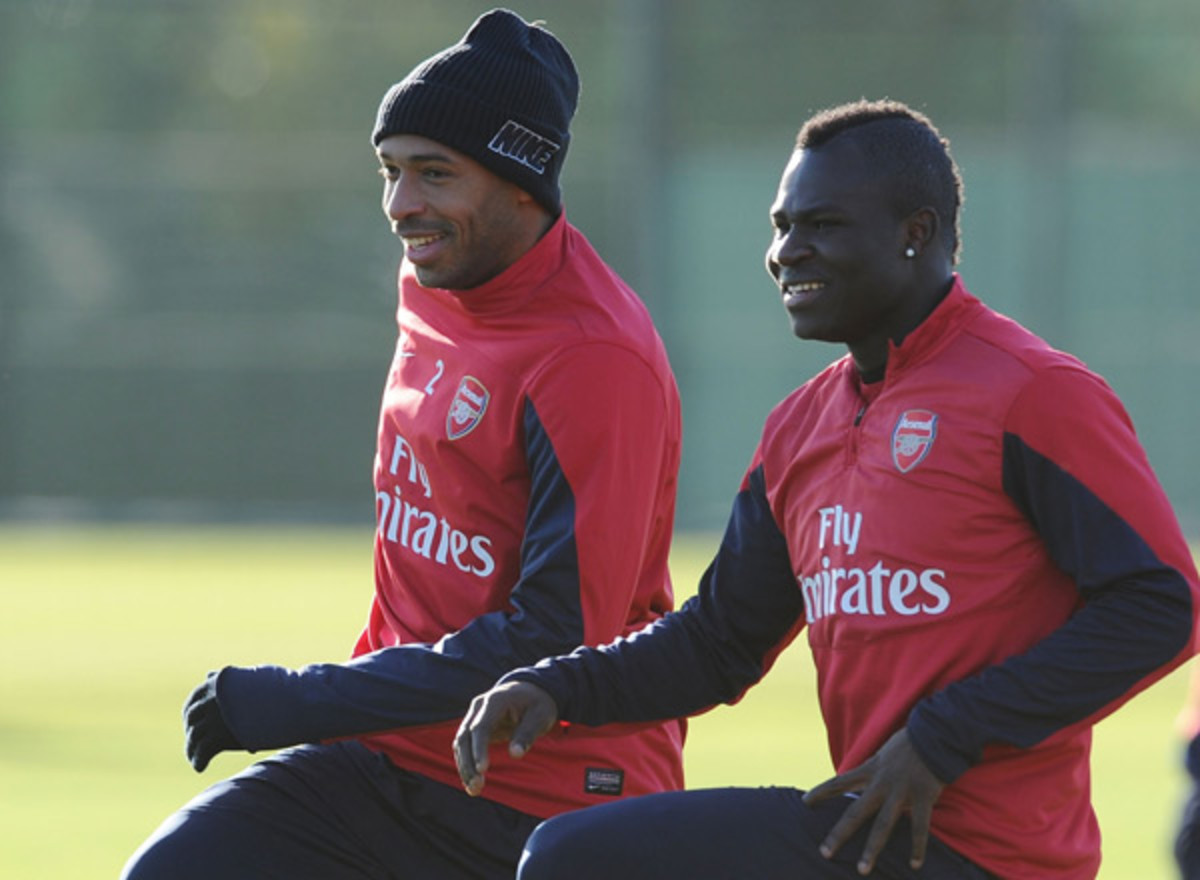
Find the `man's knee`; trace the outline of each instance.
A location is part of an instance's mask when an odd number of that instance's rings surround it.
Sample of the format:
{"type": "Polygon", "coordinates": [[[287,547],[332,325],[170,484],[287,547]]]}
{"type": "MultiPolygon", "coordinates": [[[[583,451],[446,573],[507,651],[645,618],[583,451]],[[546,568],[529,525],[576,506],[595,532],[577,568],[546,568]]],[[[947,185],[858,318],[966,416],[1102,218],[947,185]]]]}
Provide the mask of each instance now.
{"type": "Polygon", "coordinates": [[[214,877],[234,877],[237,852],[245,846],[236,828],[224,827],[206,812],[191,812],[185,808],[165,820],[128,860],[120,880],[207,880],[214,877]]]}
{"type": "Polygon", "coordinates": [[[165,880],[178,875],[173,872],[172,868],[174,864],[165,862],[158,855],[155,844],[146,844],[131,856],[120,876],[120,880],[165,880]]]}
{"type": "Polygon", "coordinates": [[[183,854],[178,835],[179,819],[173,816],[155,831],[128,860],[121,875],[121,880],[166,880],[166,878],[185,878],[189,876],[188,867],[191,861],[183,854]]]}
{"type": "Polygon", "coordinates": [[[560,880],[564,877],[577,876],[581,868],[592,863],[585,854],[580,853],[573,814],[568,813],[541,823],[527,839],[518,869],[518,880],[560,880]]]}

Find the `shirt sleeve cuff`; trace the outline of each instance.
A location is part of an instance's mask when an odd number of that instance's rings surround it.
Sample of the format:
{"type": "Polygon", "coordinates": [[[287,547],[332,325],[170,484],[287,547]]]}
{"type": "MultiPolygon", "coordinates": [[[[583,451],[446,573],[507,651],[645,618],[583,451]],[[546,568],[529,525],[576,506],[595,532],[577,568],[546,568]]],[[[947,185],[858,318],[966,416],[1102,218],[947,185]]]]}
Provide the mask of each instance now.
{"type": "Polygon", "coordinates": [[[907,726],[910,741],[921,759],[932,773],[944,784],[952,783],[980,759],[979,751],[956,745],[952,728],[920,702],[909,715],[907,726]]]}

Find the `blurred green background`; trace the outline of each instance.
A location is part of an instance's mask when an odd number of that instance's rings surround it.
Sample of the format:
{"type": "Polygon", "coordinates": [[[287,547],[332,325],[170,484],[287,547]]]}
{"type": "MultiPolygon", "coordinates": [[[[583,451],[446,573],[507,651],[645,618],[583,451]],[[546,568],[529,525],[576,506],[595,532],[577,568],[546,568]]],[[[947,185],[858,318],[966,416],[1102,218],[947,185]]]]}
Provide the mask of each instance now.
{"type": "MultiPolygon", "coordinates": [[[[443,0],[0,0],[0,652],[0,815],[4,877],[112,876],[129,848],[200,782],[179,758],[178,703],[210,664],[331,659],[347,653],[367,605],[376,408],[394,341],[394,276],[400,252],[379,211],[379,182],[368,137],[379,97],[416,62],[455,41],[490,3],[443,0]],[[129,531],[80,531],[65,524],[131,522],[129,531]]],[[[1190,538],[1200,537],[1200,470],[1192,466],[1200,422],[1195,377],[1200,359],[1200,248],[1191,242],[1200,196],[1200,5],[1193,0],[742,0],[512,0],[512,9],[548,24],[574,52],[584,87],[563,180],[568,216],[646,299],[666,341],[682,390],[686,439],[678,523],[685,552],[721,525],[768,408],[842,350],[795,340],[763,266],[769,203],[798,125],[815,109],[862,96],[900,98],[929,113],[950,139],[966,181],[962,272],[970,290],[1101,371],[1124,399],[1190,538]]],[[[1100,726],[1096,794],[1111,847],[1104,878],[1166,878],[1165,848],[1182,784],[1171,721],[1184,691],[1178,675],[1100,726]]],[[[822,734],[787,718],[794,690],[736,709],[720,736],[718,712],[695,725],[692,782],[755,782],[753,756],[769,781],[811,782],[822,734]]]]}
{"type": "MultiPolygon", "coordinates": [[[[394,277],[400,249],[383,220],[369,133],[383,91],[419,60],[457,40],[488,3],[463,0],[0,0],[0,507],[9,517],[246,518],[370,521],[374,508],[369,484],[377,403],[393,342],[394,277]]],[[[1094,365],[1121,393],[1190,534],[1200,533],[1200,471],[1191,462],[1200,426],[1194,377],[1200,360],[1199,247],[1191,243],[1200,196],[1200,5],[1192,0],[857,0],[840,4],[802,0],[522,0],[511,4],[529,19],[543,18],[574,52],[584,87],[564,179],[568,215],[646,298],[662,330],[681,383],[686,418],[680,527],[719,528],[768,408],[842,349],[794,340],[762,262],[770,231],[766,213],[798,124],[814,109],[862,96],[899,98],[927,111],[950,139],[966,179],[964,277],[973,292],[1094,365]]]]}

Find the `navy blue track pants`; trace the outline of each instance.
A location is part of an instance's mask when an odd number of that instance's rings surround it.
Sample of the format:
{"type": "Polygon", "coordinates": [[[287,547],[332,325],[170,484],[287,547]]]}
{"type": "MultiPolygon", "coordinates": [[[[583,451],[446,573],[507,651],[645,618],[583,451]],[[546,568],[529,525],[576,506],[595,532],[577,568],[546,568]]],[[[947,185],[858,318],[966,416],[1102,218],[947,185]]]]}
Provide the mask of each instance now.
{"type": "Polygon", "coordinates": [[[523,844],[539,819],[395,767],[385,758],[352,741],[291,749],[260,761],[238,775],[212,786],[168,819],[129,860],[122,880],[272,880],[417,880],[512,880],[523,844]]]}
{"type": "Polygon", "coordinates": [[[1185,762],[1191,784],[1191,791],[1181,816],[1174,849],[1179,876],[1183,880],[1200,880],[1200,734],[1191,740],[1187,748],[1185,762]]]}
{"type": "MultiPolygon", "coordinates": [[[[868,829],[861,829],[830,861],[819,855],[818,846],[848,805],[847,798],[837,798],[812,807],[804,806],[801,791],[791,788],[726,788],[655,794],[561,815],[541,824],[528,841],[518,876],[519,880],[768,880],[861,879],[855,867],[866,840],[868,829]]],[[[924,867],[916,873],[909,866],[911,832],[906,820],[893,834],[871,877],[893,880],[916,878],[923,880],[985,880],[989,875],[938,841],[930,840],[924,867]]]]}

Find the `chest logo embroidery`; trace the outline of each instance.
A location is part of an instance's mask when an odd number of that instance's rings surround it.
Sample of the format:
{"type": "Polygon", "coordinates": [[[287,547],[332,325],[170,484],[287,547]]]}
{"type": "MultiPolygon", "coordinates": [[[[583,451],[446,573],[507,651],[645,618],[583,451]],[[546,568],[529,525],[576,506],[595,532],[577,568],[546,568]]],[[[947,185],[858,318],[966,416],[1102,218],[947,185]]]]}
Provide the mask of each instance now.
{"type": "Polygon", "coordinates": [[[923,461],[930,451],[936,438],[938,417],[935,413],[922,409],[910,409],[900,415],[893,430],[891,448],[893,463],[901,473],[907,473],[923,461]]]}
{"type": "Polygon", "coordinates": [[[471,376],[466,376],[461,380],[450,405],[446,422],[447,437],[451,440],[457,440],[469,433],[477,426],[486,411],[491,396],[485,386],[478,380],[471,376]]]}

